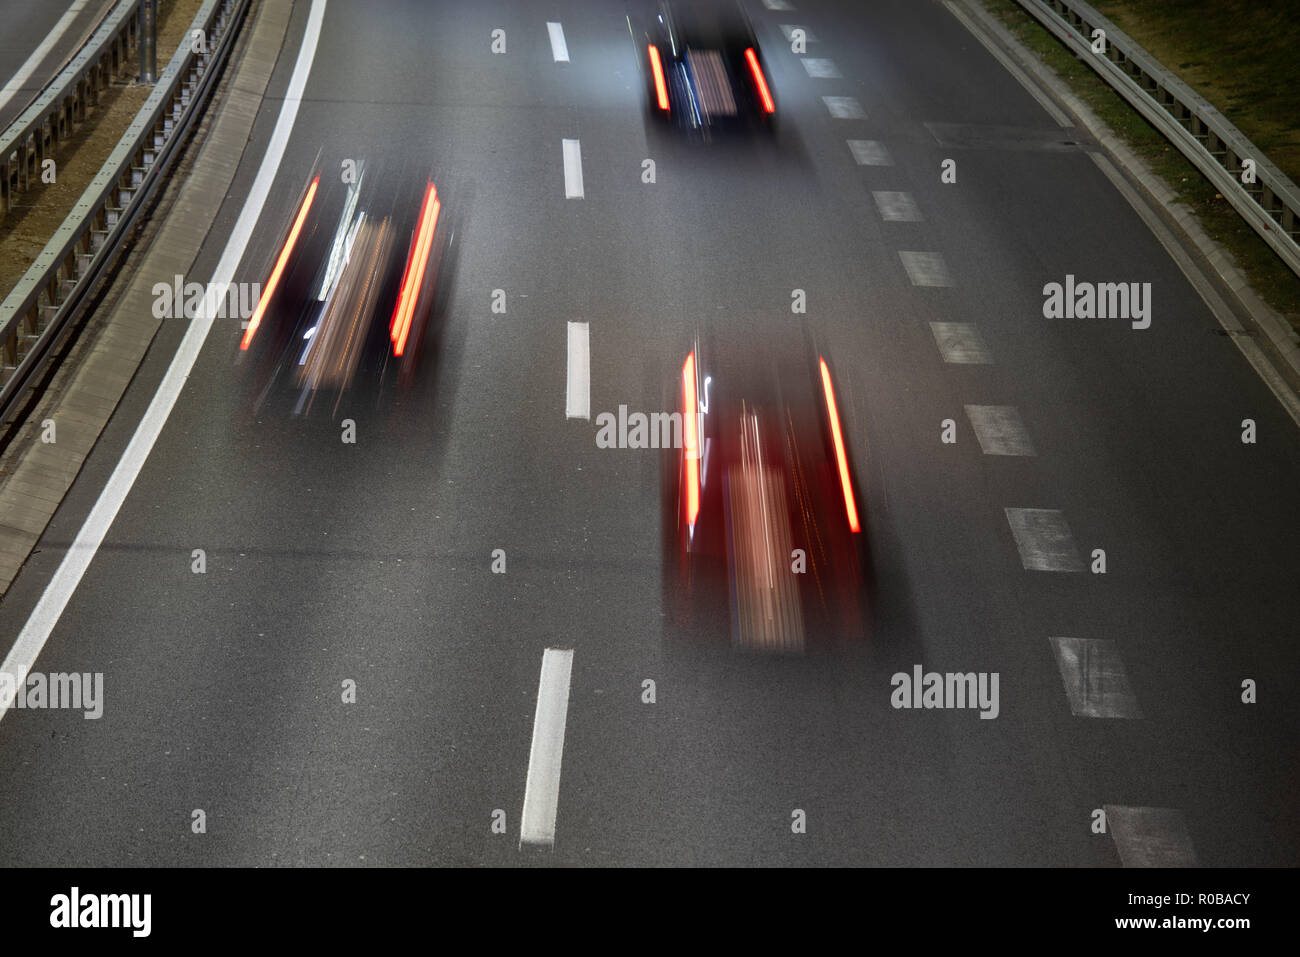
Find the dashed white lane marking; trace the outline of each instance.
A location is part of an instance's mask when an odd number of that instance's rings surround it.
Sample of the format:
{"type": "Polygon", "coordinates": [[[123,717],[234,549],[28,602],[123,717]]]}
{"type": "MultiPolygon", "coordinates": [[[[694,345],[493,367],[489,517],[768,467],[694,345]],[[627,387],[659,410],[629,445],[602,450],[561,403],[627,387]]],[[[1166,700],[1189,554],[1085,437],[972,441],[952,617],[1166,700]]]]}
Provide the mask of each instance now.
{"type": "Polygon", "coordinates": [[[999,62],[1049,114],[1063,128],[1073,127],[1073,122],[1023,70],[994,44],[986,35],[984,30],[978,26],[951,0],[944,0],[944,5],[966,28],[999,62]]]}
{"type": "Polygon", "coordinates": [[[1141,719],[1142,714],[1131,688],[1115,642],[1107,639],[1084,639],[1069,637],[1050,638],[1073,715],[1087,717],[1141,719]]]}
{"type": "MultiPolygon", "coordinates": [[[[0,673],[11,677],[13,693],[22,684],[97,552],[157,440],[211,330],[217,310],[216,296],[208,295],[192,319],[160,385],[111,476],[2,665],[0,673]]],[[[239,216],[234,225],[215,270],[209,289],[229,289],[271,188],[291,134],[316,52],[327,0],[313,0],[299,51],[271,138],[239,216]]],[[[13,699],[11,694],[0,695],[0,719],[6,713],[13,699]]]]}
{"type": "Polygon", "coordinates": [[[786,0],[763,0],[763,4],[767,9],[777,11],[793,10],[795,7],[786,0]]]}
{"type": "Polygon", "coordinates": [[[566,418],[590,419],[590,374],[589,323],[569,321],[567,327],[566,418]]]}
{"type": "Polygon", "coordinates": [[[1018,411],[1014,406],[965,405],[965,410],[984,455],[1032,456],[1036,454],[1034,448],[1018,411]]]}
{"type": "Polygon", "coordinates": [[[902,221],[917,222],[922,221],[923,217],[913,197],[909,193],[900,191],[873,191],[872,194],[882,218],[887,221],[902,221]]]}
{"type": "Polygon", "coordinates": [[[889,152],[883,144],[877,141],[865,140],[847,140],[848,145],[855,160],[859,165],[880,166],[892,166],[893,162],[889,152]]]}
{"type": "Polygon", "coordinates": [[[841,79],[842,75],[831,59],[821,58],[804,58],[799,59],[810,78],[841,79]]]}
{"type": "Polygon", "coordinates": [[[958,322],[931,322],[930,327],[935,340],[944,362],[956,364],[992,364],[992,355],[977,328],[974,324],[958,322]]]}
{"type": "Polygon", "coordinates": [[[833,119],[866,119],[866,114],[858,101],[854,97],[840,96],[823,96],[822,99],[833,119]]]}
{"type": "Polygon", "coordinates": [[[9,81],[0,90],[0,108],[2,108],[22,89],[24,84],[71,25],[86,5],[89,0],[75,0],[42,41],[9,81]]]}
{"type": "Polygon", "coordinates": [[[817,38],[813,32],[807,28],[796,24],[781,24],[779,27],[788,42],[792,42],[793,38],[793,31],[797,29],[803,30],[805,43],[812,43],[817,42],[817,38]]]}
{"type": "Polygon", "coordinates": [[[949,287],[953,284],[946,262],[940,253],[933,252],[899,251],[899,256],[912,284],[916,286],[949,287]]]}
{"type": "Polygon", "coordinates": [[[584,198],[583,174],[580,144],[579,139],[564,139],[562,143],[565,189],[566,198],[584,198]]]}
{"type": "Polygon", "coordinates": [[[1196,867],[1198,862],[1181,813],[1177,809],[1104,805],[1108,830],[1111,834],[1124,867],[1196,867]]]}
{"type": "Polygon", "coordinates": [[[1068,525],[1061,510],[1034,508],[1006,508],[1005,512],[1020,554],[1023,567],[1031,571],[1082,572],[1084,567],[1068,525]]]}
{"type": "Polygon", "coordinates": [[[547,22],[548,33],[555,62],[569,62],[569,56],[562,26],[559,22],[547,22]]]}
{"type": "Polygon", "coordinates": [[[544,651],[541,670],[521,821],[521,844],[554,844],[560,780],[570,687],[573,651],[549,648],[544,651]]]}

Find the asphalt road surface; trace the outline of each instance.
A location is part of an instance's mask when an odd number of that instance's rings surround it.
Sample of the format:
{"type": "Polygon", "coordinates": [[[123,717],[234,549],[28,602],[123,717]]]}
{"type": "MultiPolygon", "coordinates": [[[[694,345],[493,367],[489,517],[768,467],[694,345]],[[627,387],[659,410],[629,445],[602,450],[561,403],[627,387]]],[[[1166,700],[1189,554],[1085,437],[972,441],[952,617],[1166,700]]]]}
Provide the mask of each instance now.
{"type": "Polygon", "coordinates": [[[6,0],[0,11],[0,130],[12,122],[55,75],[90,34],[105,11],[109,0],[6,0]]]}
{"type": "MultiPolygon", "coordinates": [[[[151,454],[36,663],[41,672],[103,672],[104,715],[11,708],[0,725],[0,862],[11,865],[764,864],[1116,866],[1156,845],[1205,865],[1293,865],[1300,859],[1297,535],[1297,429],[1167,252],[1093,160],[1097,147],[1080,128],[1063,128],[941,3],[800,1],[789,11],[746,0],[779,103],[777,135],[700,147],[647,133],[637,63],[619,3],[328,1],[317,40],[307,35],[311,2],[300,0],[240,169],[197,265],[210,276],[254,182],[304,41],[317,47],[291,136],[235,279],[263,283],[306,179],[355,158],[401,182],[432,170],[457,239],[444,330],[417,388],[400,394],[364,388],[295,417],[291,389],[260,397],[238,354],[239,323],[218,319],[151,454]],[[663,615],[659,452],[596,447],[599,412],[663,410],[695,332],[705,329],[725,348],[806,333],[835,361],[878,574],[871,639],[850,650],[786,658],[735,653],[723,636],[677,634],[663,615]],[[545,649],[573,650],[553,845],[519,844],[545,649]],[[1043,318],[1044,284],[1077,280],[1150,283],[1153,321],[1043,318]],[[893,674],[925,671],[998,673],[999,711],[893,708],[893,674]],[[1044,509],[1067,524],[1075,571],[1026,568],[1055,553],[1030,529],[1018,544],[1007,509],[1044,509]],[[1083,665],[1126,717],[1075,715],[1057,648],[1088,648],[1083,665]],[[568,322],[589,324],[590,419],[566,417],[568,322]],[[1033,454],[986,454],[972,423],[994,415],[973,407],[1012,407],[1011,425],[984,431],[1033,454]],[[987,362],[944,361],[942,331],[979,337],[987,362]],[[583,197],[566,198],[563,139],[580,141],[583,197]],[[812,31],[805,56],[792,54],[781,25],[812,31]],[[852,97],[861,115],[838,119],[823,97],[852,97]],[[569,60],[557,62],[546,23],[561,23],[569,60]],[[1174,811],[1112,811],[1108,834],[1094,833],[1095,809],[1174,811]],[[342,419],[355,420],[356,444],[341,442],[342,419]],[[806,291],[807,314],[791,312],[794,289],[806,291]],[[1242,703],[1244,680],[1257,682],[1258,703],[1242,703]],[[508,51],[488,49],[499,27],[508,51]]],[[[0,635],[18,635],[140,422],[187,328],[169,320],[40,547],[0,607],[0,635]]]]}

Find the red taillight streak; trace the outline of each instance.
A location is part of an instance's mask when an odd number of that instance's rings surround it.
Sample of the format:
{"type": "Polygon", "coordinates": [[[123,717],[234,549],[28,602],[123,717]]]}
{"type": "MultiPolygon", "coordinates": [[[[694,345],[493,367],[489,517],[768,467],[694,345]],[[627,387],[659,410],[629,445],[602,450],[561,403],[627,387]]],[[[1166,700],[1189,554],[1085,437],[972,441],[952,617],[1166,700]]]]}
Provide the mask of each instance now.
{"type": "Polygon", "coordinates": [[[312,180],[284,247],[279,256],[246,329],[240,345],[241,350],[246,351],[260,323],[271,298],[277,287],[305,220],[318,187],[319,175],[312,180]]]}
{"type": "Polygon", "coordinates": [[[850,530],[855,533],[861,531],[848,468],[847,458],[831,378],[827,364],[823,357],[820,361],[820,370],[832,432],[840,480],[842,487],[850,530]]]}
{"type": "Polygon", "coordinates": [[[686,520],[689,527],[694,528],[699,511],[700,501],[699,470],[699,439],[697,427],[698,420],[697,416],[698,410],[695,361],[695,353],[691,352],[687,357],[683,369],[683,425],[685,442],[686,498],[686,520]]]}
{"type": "Polygon", "coordinates": [[[423,200],[419,217],[416,227],[413,231],[411,243],[399,288],[399,293],[390,322],[390,339],[395,338],[400,316],[403,310],[412,275],[415,268],[415,247],[418,243],[420,227],[426,212],[429,198],[429,191],[427,186],[423,200]]]}
{"type": "Polygon", "coordinates": [[[659,51],[656,45],[651,44],[648,47],[656,91],[658,107],[664,111],[669,111],[669,104],[665,80],[659,51]]]}
{"type": "Polygon", "coordinates": [[[418,299],[428,261],[431,243],[440,209],[440,205],[434,184],[430,182],[427,187],[419,221],[408,261],[408,266],[390,327],[390,337],[393,343],[394,355],[402,356],[409,335],[415,306],[418,299]]]}
{"type": "Polygon", "coordinates": [[[757,87],[764,110],[770,114],[775,112],[775,105],[753,48],[746,48],[745,57],[750,69],[757,87]]]}

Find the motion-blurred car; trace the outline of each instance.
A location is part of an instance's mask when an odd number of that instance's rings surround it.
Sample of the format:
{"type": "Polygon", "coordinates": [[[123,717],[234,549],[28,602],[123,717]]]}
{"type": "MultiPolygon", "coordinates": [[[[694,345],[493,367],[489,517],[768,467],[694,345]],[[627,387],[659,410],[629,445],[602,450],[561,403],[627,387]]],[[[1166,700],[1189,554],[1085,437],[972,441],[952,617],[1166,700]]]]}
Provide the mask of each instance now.
{"type": "Polygon", "coordinates": [[[863,511],[832,367],[823,356],[800,349],[781,351],[754,343],[727,353],[701,349],[699,342],[684,358],[678,386],[683,429],[681,447],[665,455],[672,473],[665,481],[665,599],[673,622],[694,632],[729,633],[733,644],[746,650],[800,652],[807,647],[863,637],[866,633],[866,585],[869,560],[863,511]]]}
{"type": "Polygon", "coordinates": [[[665,0],[628,19],[644,77],[648,113],[661,121],[706,138],[719,131],[774,128],[776,104],[756,38],[747,17],[734,0],[665,0]]]}
{"type": "Polygon", "coordinates": [[[294,412],[307,412],[320,392],[332,392],[335,406],[358,379],[382,390],[386,382],[405,389],[415,381],[425,344],[437,335],[439,305],[445,301],[445,285],[439,280],[453,244],[454,230],[440,215],[442,202],[432,179],[400,178],[384,180],[361,163],[347,185],[314,175],[300,196],[293,219],[282,238],[260,297],[240,340],[240,353],[251,353],[250,370],[263,398],[275,383],[290,381],[298,397],[294,412]]]}

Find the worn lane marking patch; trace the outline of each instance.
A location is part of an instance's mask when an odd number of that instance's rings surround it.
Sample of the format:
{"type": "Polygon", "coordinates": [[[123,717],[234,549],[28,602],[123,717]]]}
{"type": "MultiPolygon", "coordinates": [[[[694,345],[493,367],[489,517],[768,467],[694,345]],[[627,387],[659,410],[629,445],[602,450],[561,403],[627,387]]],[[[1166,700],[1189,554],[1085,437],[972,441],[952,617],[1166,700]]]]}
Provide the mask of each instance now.
{"type": "Polygon", "coordinates": [[[888,151],[882,142],[867,140],[848,140],[847,142],[855,161],[858,165],[879,166],[893,166],[893,161],[888,151]]]}
{"type": "Polygon", "coordinates": [[[841,119],[866,119],[866,114],[858,101],[854,97],[840,96],[823,96],[822,99],[832,118],[841,119]]]}
{"type": "Polygon", "coordinates": [[[567,327],[566,418],[590,419],[590,372],[589,323],[569,321],[567,327]]]}
{"type": "Polygon", "coordinates": [[[566,198],[584,198],[584,188],[580,141],[576,139],[562,139],[563,162],[566,198]]]}
{"type": "Polygon", "coordinates": [[[1005,508],[1005,513],[1013,534],[1024,568],[1031,571],[1080,572],[1084,570],[1084,564],[1080,557],[1068,524],[1060,510],[1035,508],[1005,508]]]}
{"type": "Polygon", "coordinates": [[[899,191],[873,191],[872,196],[883,219],[889,221],[917,222],[922,221],[923,217],[916,202],[910,193],[899,191]]]}
{"type": "Polygon", "coordinates": [[[1143,716],[1131,688],[1115,642],[1107,639],[1084,639],[1069,637],[1050,638],[1073,715],[1086,717],[1139,719],[1143,716]]]}
{"type": "Polygon", "coordinates": [[[543,656],[521,821],[521,844],[554,845],[560,780],[570,687],[573,651],[547,648],[543,656]]]}
{"type": "Polygon", "coordinates": [[[1111,834],[1124,867],[1195,867],[1198,863],[1182,814],[1177,809],[1104,805],[1108,830],[1111,834]]]}
{"type": "Polygon", "coordinates": [[[559,22],[547,22],[547,27],[554,60],[556,62],[569,62],[569,56],[562,26],[559,22]]]}
{"type": "Polygon", "coordinates": [[[803,65],[805,70],[810,78],[839,79],[843,76],[830,58],[801,58],[800,61],[803,65]]]}
{"type": "Polygon", "coordinates": [[[898,251],[899,256],[912,284],[916,286],[939,287],[951,287],[953,282],[946,263],[941,253],[934,252],[898,251]]]}
{"type": "Polygon", "coordinates": [[[965,405],[965,411],[985,455],[1032,456],[1036,454],[1034,448],[1018,411],[1014,406],[999,406],[965,405]]]}
{"type": "Polygon", "coordinates": [[[931,322],[930,327],[936,343],[944,362],[956,364],[992,364],[992,355],[977,328],[974,324],[958,322],[931,322]]]}
{"type": "Polygon", "coordinates": [[[779,11],[786,11],[796,9],[786,0],[763,0],[763,4],[768,10],[779,11]]]}
{"type": "Polygon", "coordinates": [[[804,31],[804,39],[806,43],[813,43],[817,42],[817,38],[813,32],[807,28],[797,24],[780,24],[779,27],[784,35],[787,42],[793,42],[793,30],[800,29],[804,31]]]}

